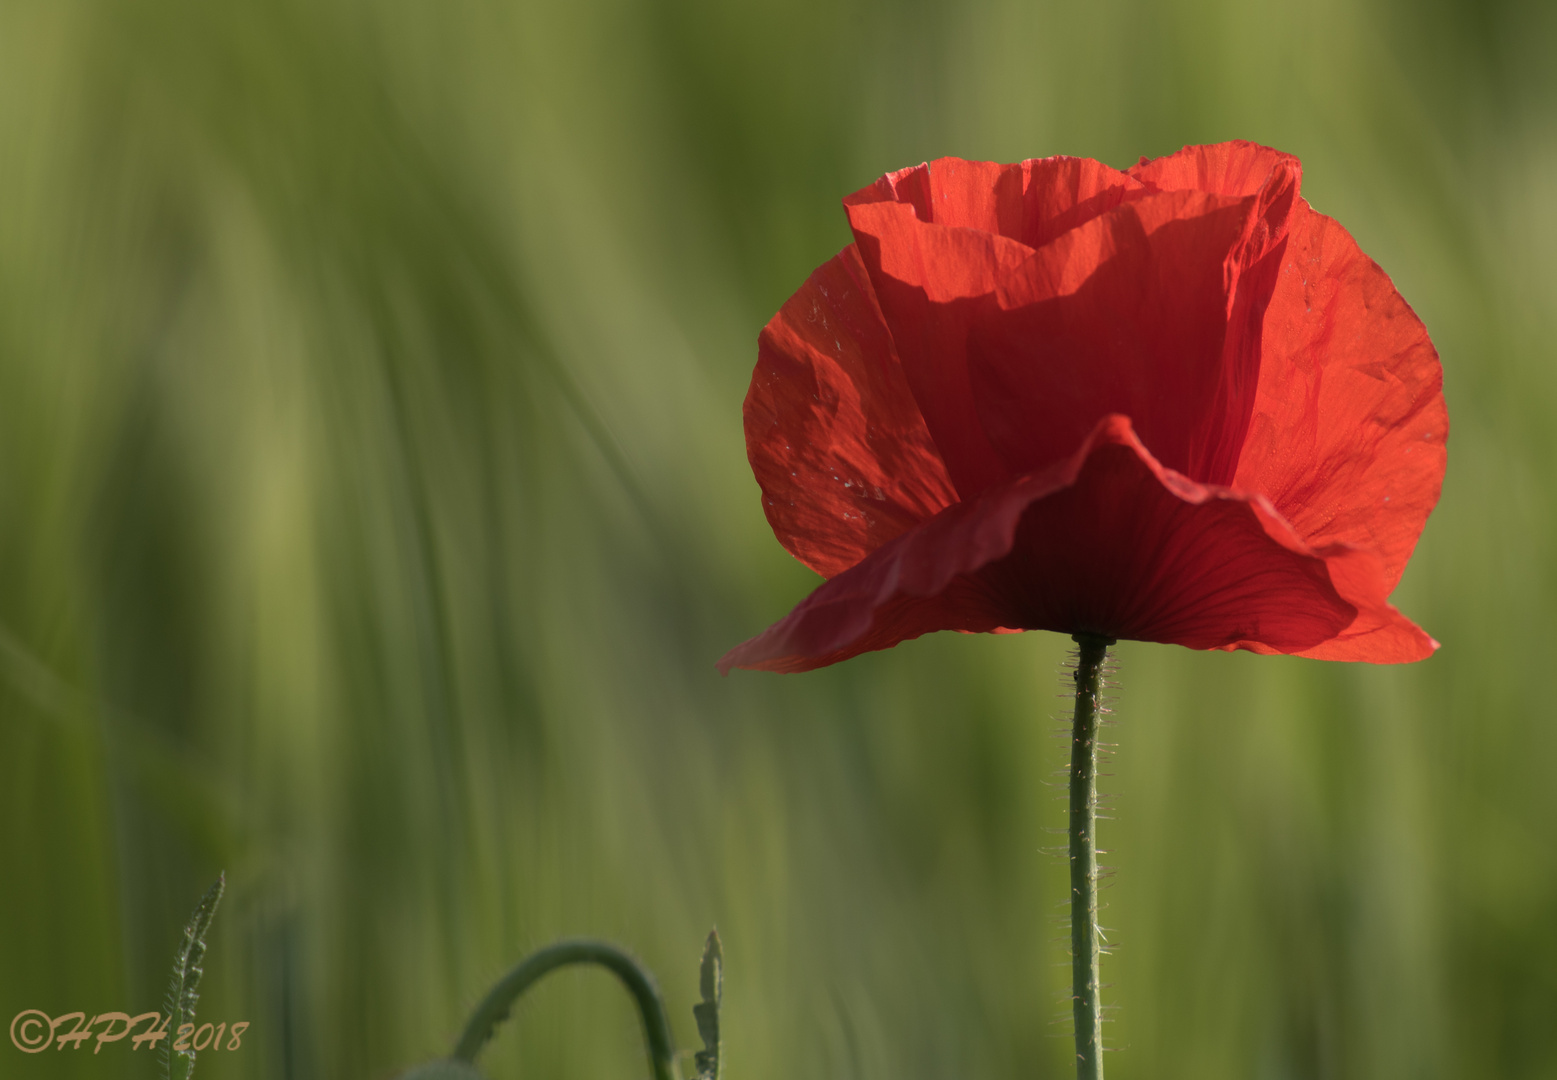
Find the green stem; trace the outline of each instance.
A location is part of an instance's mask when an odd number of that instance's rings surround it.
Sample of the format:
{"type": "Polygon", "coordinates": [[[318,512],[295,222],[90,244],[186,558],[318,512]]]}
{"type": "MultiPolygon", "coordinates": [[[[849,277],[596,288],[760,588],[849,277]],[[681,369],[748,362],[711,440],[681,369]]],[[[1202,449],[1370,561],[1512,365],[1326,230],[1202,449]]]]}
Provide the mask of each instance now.
{"type": "Polygon", "coordinates": [[[507,1018],[514,1002],[534,983],[554,969],[571,964],[596,963],[612,971],[632,994],[641,1016],[654,1080],[677,1080],[669,1022],[663,1001],[651,974],[625,950],[606,942],[587,939],[574,939],[555,943],[532,954],[495,985],[473,1014],[457,1044],[453,1058],[472,1063],[498,1023],[507,1018]]]}
{"type": "Polygon", "coordinates": [[[1101,1029],[1100,976],[1100,951],[1097,915],[1096,799],[1097,734],[1100,709],[1101,672],[1107,649],[1114,639],[1088,634],[1075,634],[1079,654],[1074,676],[1076,686],[1069,782],[1069,865],[1070,869],[1073,1008],[1078,1080],[1103,1080],[1101,1029]]]}

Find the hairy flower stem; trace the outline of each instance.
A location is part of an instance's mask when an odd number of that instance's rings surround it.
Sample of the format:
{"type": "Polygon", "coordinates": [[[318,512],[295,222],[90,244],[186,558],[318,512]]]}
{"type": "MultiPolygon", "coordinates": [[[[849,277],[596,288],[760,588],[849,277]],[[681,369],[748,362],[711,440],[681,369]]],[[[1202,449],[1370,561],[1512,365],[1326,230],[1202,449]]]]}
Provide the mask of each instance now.
{"type": "Polygon", "coordinates": [[[541,977],[557,968],[571,964],[592,963],[605,967],[618,977],[633,996],[643,1023],[653,1080],[678,1080],[674,1062],[675,1057],[666,1010],[652,975],[626,951],[610,943],[588,939],[576,939],[559,942],[533,953],[494,986],[472,1016],[453,1053],[454,1060],[472,1063],[498,1023],[507,1017],[516,999],[541,977]]]}
{"type": "Polygon", "coordinates": [[[1075,634],[1080,653],[1074,673],[1075,699],[1069,781],[1069,859],[1071,894],[1071,925],[1073,1010],[1078,1080],[1103,1080],[1100,987],[1100,949],[1097,916],[1097,855],[1095,835],[1097,790],[1097,737],[1100,708],[1101,673],[1107,649],[1114,639],[1088,634],[1075,634]]]}

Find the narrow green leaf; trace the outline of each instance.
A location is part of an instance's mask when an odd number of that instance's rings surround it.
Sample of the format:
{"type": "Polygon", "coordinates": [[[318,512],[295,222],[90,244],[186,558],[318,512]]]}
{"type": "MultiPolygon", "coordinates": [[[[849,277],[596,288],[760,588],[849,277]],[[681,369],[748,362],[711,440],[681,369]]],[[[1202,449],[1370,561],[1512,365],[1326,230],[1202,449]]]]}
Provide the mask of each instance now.
{"type": "Polygon", "coordinates": [[[169,990],[165,1006],[169,1015],[168,1034],[161,1048],[163,1057],[164,1075],[167,1080],[189,1080],[194,1070],[196,1052],[192,1045],[180,1050],[171,1049],[178,1041],[181,1027],[194,1021],[208,933],[225,886],[225,874],[221,873],[205,894],[186,925],[180,946],[175,956],[169,990]]]}
{"type": "Polygon", "coordinates": [[[721,1073],[721,1058],[722,1044],[720,1035],[719,1012],[722,995],[722,951],[716,928],[708,935],[701,961],[700,986],[702,1001],[692,1009],[705,1048],[694,1055],[698,1080],[719,1080],[721,1073]]]}

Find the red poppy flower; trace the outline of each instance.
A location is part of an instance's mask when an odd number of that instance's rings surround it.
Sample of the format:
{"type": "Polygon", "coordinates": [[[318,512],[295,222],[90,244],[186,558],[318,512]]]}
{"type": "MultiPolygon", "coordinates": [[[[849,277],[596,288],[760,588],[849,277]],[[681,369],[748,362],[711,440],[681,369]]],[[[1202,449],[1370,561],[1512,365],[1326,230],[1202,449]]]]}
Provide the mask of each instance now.
{"type": "Polygon", "coordinates": [[[1052,158],[1005,165],[946,159],[891,174],[844,200],[856,241],[816,271],[765,328],[744,412],[748,452],[774,533],[796,558],[829,579],[784,619],[723,657],[719,666],[804,671],[937,630],[988,631],[1035,629],[1342,660],[1401,662],[1425,658],[1438,644],[1387,603],[1442,486],[1447,426],[1439,360],[1421,322],[1351,235],[1300,198],[1300,162],[1268,148],[1240,142],[1196,147],[1119,172],[1090,159],[1052,158]]]}

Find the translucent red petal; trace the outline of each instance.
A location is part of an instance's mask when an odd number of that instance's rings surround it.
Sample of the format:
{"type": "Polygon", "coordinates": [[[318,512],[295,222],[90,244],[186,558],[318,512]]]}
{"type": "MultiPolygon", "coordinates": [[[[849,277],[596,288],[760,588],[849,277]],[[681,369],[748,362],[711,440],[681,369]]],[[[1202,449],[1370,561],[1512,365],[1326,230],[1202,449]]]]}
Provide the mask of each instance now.
{"type": "Polygon", "coordinates": [[[852,245],[816,271],[765,328],[759,338],[758,361],[743,411],[749,461],[763,492],[763,507],[777,538],[798,559],[827,578],[847,568],[889,540],[953,502],[956,496],[905,380],[857,252],[852,245]]]}
{"type": "Polygon", "coordinates": [[[1340,545],[1318,550],[1304,543],[1261,496],[1195,483],[1152,459],[1123,416],[1106,417],[1070,459],[987,492],[977,501],[955,504],[823,585],[781,622],[725,655],[719,667],[804,671],[937,630],[987,631],[1002,628],[1084,631],[1205,648],[1250,648],[1270,652],[1301,653],[1319,648],[1361,621],[1376,628],[1374,645],[1398,660],[1421,658],[1432,651],[1433,642],[1389,609],[1368,571],[1370,556],[1340,545]]]}
{"type": "Polygon", "coordinates": [[[1235,478],[1235,486],[1265,493],[1299,533],[1315,544],[1343,542],[1378,553],[1386,593],[1395,587],[1439,494],[1447,456],[1448,415],[1442,394],[1442,368],[1425,328],[1376,263],[1361,252],[1344,227],[1302,204],[1294,217],[1286,255],[1264,322],[1265,351],[1253,412],[1235,478]]]}

